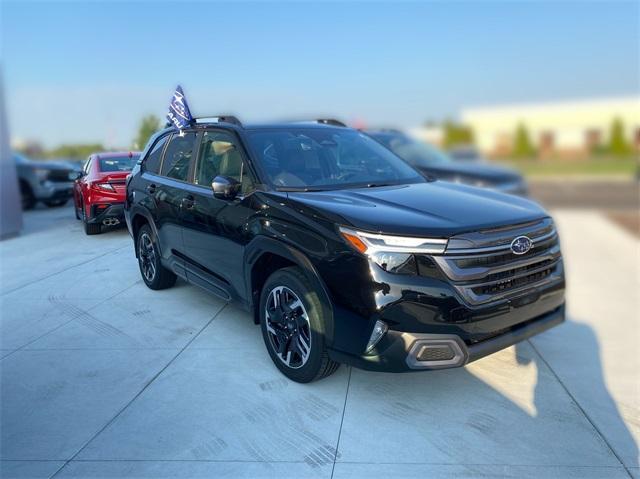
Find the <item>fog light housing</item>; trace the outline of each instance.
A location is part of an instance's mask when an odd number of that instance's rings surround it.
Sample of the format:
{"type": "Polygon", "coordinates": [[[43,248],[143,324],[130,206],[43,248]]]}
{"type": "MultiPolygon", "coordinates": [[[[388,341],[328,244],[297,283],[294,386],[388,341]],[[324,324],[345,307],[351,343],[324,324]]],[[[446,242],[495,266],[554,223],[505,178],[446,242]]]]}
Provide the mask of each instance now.
{"type": "Polygon", "coordinates": [[[377,320],[372,331],[371,335],[366,348],[365,353],[371,352],[376,345],[388,330],[388,326],[384,321],[377,320]]]}

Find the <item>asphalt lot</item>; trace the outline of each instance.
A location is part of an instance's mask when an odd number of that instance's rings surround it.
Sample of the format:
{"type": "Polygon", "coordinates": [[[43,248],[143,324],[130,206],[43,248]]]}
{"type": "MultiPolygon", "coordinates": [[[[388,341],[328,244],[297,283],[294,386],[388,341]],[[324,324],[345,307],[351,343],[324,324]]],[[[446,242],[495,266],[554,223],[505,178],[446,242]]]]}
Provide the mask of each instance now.
{"type": "Polygon", "coordinates": [[[23,236],[0,242],[0,477],[14,477],[168,477],[321,477],[560,477],[593,478],[640,477],[637,445],[640,440],[639,271],[639,240],[595,210],[560,209],[552,211],[559,226],[567,264],[569,318],[567,323],[524,343],[457,370],[395,375],[367,372],[343,367],[330,378],[304,386],[287,381],[273,366],[250,316],[185,283],[161,292],[148,291],[140,279],[129,234],[123,228],[95,237],[85,236],[70,207],[27,212],[23,236]]]}

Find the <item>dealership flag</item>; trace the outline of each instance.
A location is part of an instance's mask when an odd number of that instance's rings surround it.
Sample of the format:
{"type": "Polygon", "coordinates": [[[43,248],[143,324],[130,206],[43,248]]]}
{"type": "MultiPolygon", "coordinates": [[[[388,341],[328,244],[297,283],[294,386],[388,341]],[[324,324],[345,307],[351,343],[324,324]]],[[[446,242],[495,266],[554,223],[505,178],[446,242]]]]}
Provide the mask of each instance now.
{"type": "Polygon", "coordinates": [[[167,115],[168,120],[178,129],[183,129],[189,126],[193,119],[190,112],[185,96],[180,85],[178,84],[172,98],[167,115]]]}

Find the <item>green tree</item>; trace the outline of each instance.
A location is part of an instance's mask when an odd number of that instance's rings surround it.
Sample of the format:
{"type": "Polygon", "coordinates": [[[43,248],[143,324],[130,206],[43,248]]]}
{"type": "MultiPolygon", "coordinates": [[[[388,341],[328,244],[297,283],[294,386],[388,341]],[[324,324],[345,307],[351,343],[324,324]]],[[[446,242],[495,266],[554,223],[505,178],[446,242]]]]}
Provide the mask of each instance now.
{"type": "Polygon", "coordinates": [[[454,123],[450,121],[445,121],[443,128],[443,146],[446,148],[450,148],[459,145],[469,145],[474,143],[474,137],[472,129],[467,126],[454,123]]]}
{"type": "Polygon", "coordinates": [[[157,116],[153,115],[148,115],[142,119],[138,131],[138,133],[134,142],[133,147],[136,149],[140,149],[144,148],[147,143],[149,139],[154,133],[160,129],[160,120],[157,116]]]}
{"type": "Polygon", "coordinates": [[[609,144],[609,153],[615,156],[624,156],[630,154],[630,146],[625,138],[623,121],[619,118],[615,118],[611,124],[609,144]]]}
{"type": "Polygon", "coordinates": [[[528,130],[524,124],[520,123],[516,130],[514,142],[513,147],[513,156],[517,158],[529,158],[534,156],[535,152],[534,148],[531,142],[530,137],[528,130]]]}
{"type": "Polygon", "coordinates": [[[103,151],[105,150],[104,146],[98,142],[94,144],[63,144],[46,152],[46,156],[50,158],[59,158],[81,160],[86,159],[90,154],[103,151]]]}

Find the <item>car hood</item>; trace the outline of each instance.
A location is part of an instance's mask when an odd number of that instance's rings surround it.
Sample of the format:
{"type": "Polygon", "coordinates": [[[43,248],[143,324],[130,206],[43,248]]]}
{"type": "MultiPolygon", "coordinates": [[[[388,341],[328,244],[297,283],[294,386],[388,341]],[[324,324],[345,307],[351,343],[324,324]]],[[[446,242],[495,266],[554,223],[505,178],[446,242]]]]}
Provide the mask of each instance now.
{"type": "Polygon", "coordinates": [[[518,172],[510,168],[497,165],[482,163],[445,163],[435,164],[418,168],[421,172],[440,178],[448,180],[458,179],[463,180],[473,180],[487,182],[491,184],[495,184],[521,181],[522,177],[518,172]]]}
{"type": "Polygon", "coordinates": [[[323,217],[331,222],[366,231],[400,235],[445,237],[464,232],[527,222],[549,216],[539,205],[529,200],[484,189],[440,181],[384,187],[362,188],[321,192],[300,192],[288,193],[288,200],[313,209],[312,216],[323,217]]]}
{"type": "Polygon", "coordinates": [[[29,162],[19,166],[34,168],[50,170],[66,170],[71,171],[75,169],[68,163],[60,161],[38,161],[30,160],[29,162]]]}

